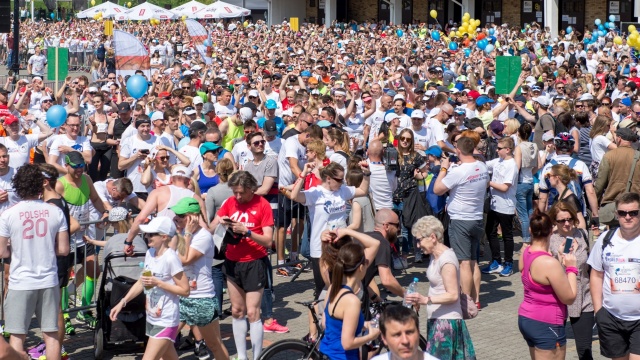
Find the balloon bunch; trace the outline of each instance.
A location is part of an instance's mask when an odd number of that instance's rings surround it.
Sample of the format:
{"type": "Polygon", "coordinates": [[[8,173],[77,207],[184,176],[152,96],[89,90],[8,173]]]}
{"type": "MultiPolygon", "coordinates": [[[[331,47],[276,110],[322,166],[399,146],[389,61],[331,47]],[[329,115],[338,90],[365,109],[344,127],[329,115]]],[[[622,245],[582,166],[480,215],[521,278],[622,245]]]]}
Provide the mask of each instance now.
{"type": "Polygon", "coordinates": [[[639,50],[640,50],[640,35],[638,31],[634,25],[629,25],[628,27],[628,31],[629,35],[627,39],[627,42],[629,46],[634,47],[639,50]]]}
{"type": "Polygon", "coordinates": [[[94,20],[98,21],[102,21],[103,19],[103,13],[101,12],[97,12],[99,13],[96,13],[93,17],[94,20]]]}
{"type": "Polygon", "coordinates": [[[126,5],[128,8],[131,8],[132,4],[131,2],[127,2],[126,5]]]}
{"type": "Polygon", "coordinates": [[[154,18],[150,19],[150,23],[152,26],[156,26],[160,24],[160,20],[158,19],[152,19],[154,18]]]}

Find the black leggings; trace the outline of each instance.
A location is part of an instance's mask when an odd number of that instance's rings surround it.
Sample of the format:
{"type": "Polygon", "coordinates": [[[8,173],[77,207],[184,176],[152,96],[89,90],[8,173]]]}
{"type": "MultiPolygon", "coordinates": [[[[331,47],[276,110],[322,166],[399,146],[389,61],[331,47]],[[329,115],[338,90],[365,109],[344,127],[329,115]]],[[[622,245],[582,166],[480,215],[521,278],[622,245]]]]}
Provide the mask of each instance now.
{"type": "Polygon", "coordinates": [[[592,333],[595,322],[594,311],[589,312],[582,312],[580,317],[570,317],[570,321],[574,335],[577,352],[580,360],[593,360],[592,353],[592,333]]]}
{"type": "Polygon", "coordinates": [[[314,300],[318,299],[320,294],[325,287],[324,281],[322,277],[320,265],[320,258],[316,258],[310,257],[312,268],[314,284],[314,300]]]}
{"type": "Polygon", "coordinates": [[[88,172],[91,178],[94,182],[106,180],[111,167],[112,147],[104,143],[99,143],[91,142],[91,146],[92,146],[95,152],[89,165],[88,172]]]}

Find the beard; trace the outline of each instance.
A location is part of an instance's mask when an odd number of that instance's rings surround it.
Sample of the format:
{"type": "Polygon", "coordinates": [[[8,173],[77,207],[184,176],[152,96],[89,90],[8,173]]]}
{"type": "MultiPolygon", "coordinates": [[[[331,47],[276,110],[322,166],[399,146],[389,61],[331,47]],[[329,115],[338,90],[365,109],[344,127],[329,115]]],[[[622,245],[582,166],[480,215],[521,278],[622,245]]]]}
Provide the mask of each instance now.
{"type": "Polygon", "coordinates": [[[398,236],[398,228],[396,228],[394,227],[393,231],[390,226],[389,228],[390,228],[388,232],[387,230],[387,235],[386,237],[390,244],[394,244],[397,240],[398,236]]]}

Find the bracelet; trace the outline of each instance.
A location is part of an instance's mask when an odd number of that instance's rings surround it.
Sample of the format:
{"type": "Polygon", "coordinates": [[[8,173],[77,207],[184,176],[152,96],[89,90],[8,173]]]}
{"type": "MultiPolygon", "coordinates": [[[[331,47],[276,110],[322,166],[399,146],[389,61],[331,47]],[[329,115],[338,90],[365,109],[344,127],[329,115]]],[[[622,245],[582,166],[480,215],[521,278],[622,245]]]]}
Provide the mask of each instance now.
{"type": "Polygon", "coordinates": [[[367,177],[371,176],[372,172],[371,174],[371,171],[367,171],[369,172],[363,172],[363,176],[367,177]]]}
{"type": "Polygon", "coordinates": [[[123,303],[122,308],[126,307],[127,303],[125,299],[123,297],[121,301],[123,303]]]}
{"type": "Polygon", "coordinates": [[[446,172],[449,170],[445,167],[441,167],[440,171],[442,172],[446,172]]]}
{"type": "Polygon", "coordinates": [[[182,236],[193,236],[193,233],[189,232],[184,232],[184,235],[182,236]]]}
{"type": "Polygon", "coordinates": [[[576,267],[570,266],[568,267],[566,267],[565,272],[568,273],[572,273],[576,275],[577,277],[578,273],[578,269],[576,267]]]}
{"type": "Polygon", "coordinates": [[[124,244],[128,246],[132,246],[133,244],[133,242],[131,241],[125,241],[124,244]]]}

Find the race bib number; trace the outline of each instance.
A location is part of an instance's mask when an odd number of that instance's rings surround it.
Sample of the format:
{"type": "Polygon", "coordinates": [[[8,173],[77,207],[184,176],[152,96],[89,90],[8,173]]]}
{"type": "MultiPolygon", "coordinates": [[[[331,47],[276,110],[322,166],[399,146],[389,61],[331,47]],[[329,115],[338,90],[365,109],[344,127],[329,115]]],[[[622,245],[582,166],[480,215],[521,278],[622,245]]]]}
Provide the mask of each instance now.
{"type": "Polygon", "coordinates": [[[618,294],[636,294],[640,293],[640,264],[636,263],[613,264],[609,270],[611,293],[615,295],[618,294]]]}

